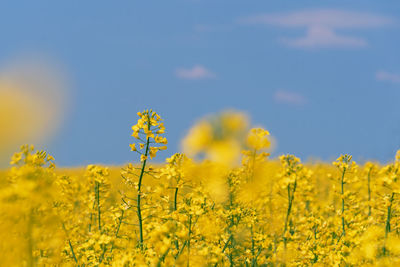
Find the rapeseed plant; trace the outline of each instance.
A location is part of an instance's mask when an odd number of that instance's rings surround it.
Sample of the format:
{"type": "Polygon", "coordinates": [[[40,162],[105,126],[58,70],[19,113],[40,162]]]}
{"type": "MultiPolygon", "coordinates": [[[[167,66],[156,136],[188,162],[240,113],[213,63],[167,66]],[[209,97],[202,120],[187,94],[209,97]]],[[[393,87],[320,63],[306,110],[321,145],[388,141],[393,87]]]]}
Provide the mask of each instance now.
{"type": "MultiPolygon", "coordinates": [[[[144,175],[146,172],[146,165],[149,155],[151,159],[154,158],[159,150],[166,150],[167,139],[165,137],[161,137],[160,134],[164,134],[165,128],[161,118],[157,113],[150,110],[146,110],[138,113],[139,118],[136,125],[132,126],[132,136],[139,142],[139,149],[135,143],[130,144],[131,150],[140,154],[140,160],[142,164],[138,178],[138,182],[134,185],[137,189],[137,195],[136,197],[137,203],[136,207],[139,227],[139,247],[143,250],[144,246],[143,227],[142,206],[141,201],[143,196],[142,187],[142,182],[144,175]],[[153,144],[164,144],[161,146],[157,146],[153,144]]],[[[130,165],[130,169],[132,169],[132,165],[130,165]]],[[[134,172],[130,173],[134,175],[134,172]]]]}

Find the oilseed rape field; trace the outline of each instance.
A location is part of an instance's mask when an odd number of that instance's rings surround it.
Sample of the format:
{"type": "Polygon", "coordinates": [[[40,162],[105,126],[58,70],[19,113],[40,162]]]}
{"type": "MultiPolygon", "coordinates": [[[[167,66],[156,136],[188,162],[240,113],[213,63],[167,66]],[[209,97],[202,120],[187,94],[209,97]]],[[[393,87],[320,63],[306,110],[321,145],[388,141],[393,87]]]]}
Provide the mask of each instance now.
{"type": "Polygon", "coordinates": [[[274,141],[267,129],[250,127],[245,116],[238,112],[227,112],[202,120],[190,129],[182,142],[184,150],[166,159],[159,159],[159,152],[167,149],[168,143],[162,118],[151,109],[138,113],[137,122],[132,127],[132,142],[128,145],[135,160],[123,166],[108,166],[90,165],[84,168],[58,168],[52,154],[25,144],[11,157],[9,169],[0,170],[0,266],[400,266],[400,152],[393,156],[393,161],[385,165],[373,162],[357,164],[349,154],[339,155],[335,162],[302,162],[297,156],[288,154],[271,159],[269,152],[274,141]]]}

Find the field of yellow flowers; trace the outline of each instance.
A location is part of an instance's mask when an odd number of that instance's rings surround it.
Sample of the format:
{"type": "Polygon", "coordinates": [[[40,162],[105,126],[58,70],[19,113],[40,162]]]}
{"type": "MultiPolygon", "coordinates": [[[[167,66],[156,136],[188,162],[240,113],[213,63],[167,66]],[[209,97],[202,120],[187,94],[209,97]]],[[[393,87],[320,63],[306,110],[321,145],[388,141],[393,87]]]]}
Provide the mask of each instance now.
{"type": "Polygon", "coordinates": [[[149,165],[159,151],[167,149],[167,140],[164,136],[165,127],[160,116],[151,110],[145,110],[132,128],[131,152],[137,154],[137,160],[121,168],[90,165],[83,169],[60,169],[55,166],[53,157],[44,151],[36,151],[33,146],[24,145],[11,159],[11,168],[0,172],[0,266],[283,266],[400,266],[400,195],[400,152],[395,156],[393,162],[384,166],[370,162],[361,166],[356,164],[350,155],[342,155],[333,163],[303,163],[293,155],[283,155],[276,159],[270,159],[268,152],[272,140],[268,132],[261,128],[249,128],[245,116],[232,112],[201,121],[191,129],[183,141],[184,153],[178,153],[167,159],[164,164],[149,165]]]}

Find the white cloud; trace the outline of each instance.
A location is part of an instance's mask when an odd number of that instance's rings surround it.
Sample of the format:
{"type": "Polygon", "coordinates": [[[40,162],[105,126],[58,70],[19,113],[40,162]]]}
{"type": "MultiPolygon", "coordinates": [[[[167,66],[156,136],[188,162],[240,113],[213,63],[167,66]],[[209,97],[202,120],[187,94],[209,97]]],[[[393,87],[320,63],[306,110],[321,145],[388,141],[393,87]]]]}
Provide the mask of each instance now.
{"type": "Polygon", "coordinates": [[[183,68],[179,68],[175,71],[175,75],[179,78],[183,79],[196,80],[214,78],[217,76],[212,72],[204,67],[200,65],[196,65],[191,68],[187,69],[183,68]]]}
{"type": "Polygon", "coordinates": [[[313,48],[314,47],[331,47],[335,46],[336,47],[340,46],[351,47],[359,47],[366,46],[367,42],[363,39],[354,37],[347,36],[343,36],[339,35],[329,28],[325,27],[315,26],[311,26],[313,27],[309,27],[305,36],[296,39],[292,39],[282,38],[281,40],[285,43],[290,46],[297,47],[302,47],[306,48],[307,47],[313,48]]]}
{"type": "Polygon", "coordinates": [[[293,39],[281,38],[283,42],[290,46],[299,47],[361,47],[367,45],[367,41],[361,38],[338,34],[336,30],[343,29],[366,29],[386,26],[394,23],[393,19],[387,17],[366,13],[348,11],[333,9],[312,9],[280,14],[266,14],[253,16],[240,20],[241,23],[250,24],[270,25],[291,28],[306,28],[307,32],[303,37],[293,39]]]}
{"type": "Polygon", "coordinates": [[[275,92],[274,97],[275,101],[279,103],[283,103],[288,104],[301,106],[306,104],[307,102],[306,98],[298,93],[281,90],[279,90],[275,92]]]}
{"type": "Polygon", "coordinates": [[[377,80],[381,81],[385,81],[393,83],[400,83],[400,73],[392,73],[384,71],[378,71],[375,76],[377,80]]]}

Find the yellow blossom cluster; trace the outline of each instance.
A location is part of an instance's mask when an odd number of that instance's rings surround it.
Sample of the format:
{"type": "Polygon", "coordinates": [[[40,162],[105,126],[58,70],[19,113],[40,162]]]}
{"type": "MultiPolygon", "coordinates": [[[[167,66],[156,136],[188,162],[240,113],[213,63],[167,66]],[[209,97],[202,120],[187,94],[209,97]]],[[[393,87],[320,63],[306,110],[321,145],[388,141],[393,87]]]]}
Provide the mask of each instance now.
{"type": "Polygon", "coordinates": [[[165,127],[159,115],[151,110],[144,110],[146,111],[136,113],[139,117],[136,125],[132,126],[132,136],[139,141],[139,146],[135,143],[130,144],[131,150],[138,152],[141,156],[141,161],[146,161],[147,157],[154,158],[159,150],[164,150],[168,147],[164,146],[168,143],[166,138],[159,135],[165,133],[165,127]],[[151,144],[164,144],[161,146],[155,146],[151,144]]]}

